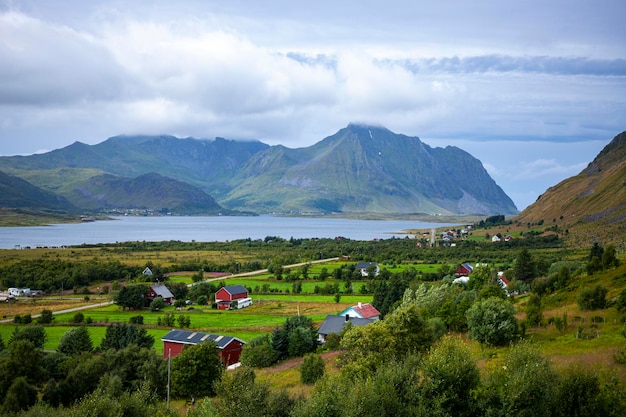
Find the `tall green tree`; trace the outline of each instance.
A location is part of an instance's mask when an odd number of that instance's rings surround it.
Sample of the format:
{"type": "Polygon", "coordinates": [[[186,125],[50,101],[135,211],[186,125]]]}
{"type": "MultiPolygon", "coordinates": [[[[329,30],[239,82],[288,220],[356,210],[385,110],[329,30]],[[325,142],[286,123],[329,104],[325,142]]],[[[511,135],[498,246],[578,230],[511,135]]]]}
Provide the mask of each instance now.
{"type": "Polygon", "coordinates": [[[518,324],[515,314],[515,308],[508,301],[493,297],[488,299],[474,303],[466,313],[468,323],[469,337],[483,344],[497,346],[502,346],[510,343],[518,333],[518,324]]]}
{"type": "Polygon", "coordinates": [[[525,310],[526,312],[526,321],[528,325],[533,326],[537,326],[541,325],[543,318],[543,312],[541,302],[541,298],[539,295],[532,293],[527,302],[525,310]]]}
{"type": "Polygon", "coordinates": [[[146,285],[140,284],[134,285],[128,285],[121,288],[115,299],[116,304],[120,306],[124,309],[129,308],[127,309],[135,310],[144,307],[146,301],[145,297],[149,294],[149,289],[146,285]]]}
{"type": "Polygon", "coordinates": [[[517,280],[530,284],[536,276],[536,265],[534,260],[528,249],[524,248],[520,252],[515,260],[513,270],[514,275],[517,280]]]}
{"type": "Polygon", "coordinates": [[[300,368],[300,379],[303,384],[312,384],[321,378],[322,378],[325,372],[325,364],[323,359],[320,354],[310,353],[304,356],[303,362],[300,368]]]}
{"type": "Polygon", "coordinates": [[[9,341],[9,345],[19,340],[27,340],[31,342],[36,348],[42,349],[47,339],[47,335],[44,328],[39,325],[30,325],[23,327],[16,327],[13,332],[9,341]]]}
{"type": "Polygon", "coordinates": [[[148,334],[145,328],[130,324],[122,323],[107,326],[105,336],[100,345],[100,350],[115,349],[122,349],[132,344],[134,344],[140,347],[151,348],[154,343],[154,338],[152,335],[148,334]]]}
{"type": "Polygon", "coordinates": [[[27,379],[23,376],[19,376],[13,380],[13,382],[9,388],[7,393],[4,399],[3,408],[6,412],[17,412],[28,409],[36,403],[37,399],[37,390],[35,387],[28,383],[27,379]]]}
{"type": "Polygon", "coordinates": [[[223,367],[218,349],[211,340],[191,346],[186,349],[172,361],[172,366],[171,377],[173,393],[177,396],[183,398],[197,398],[214,395],[214,382],[221,378],[223,367]]]}
{"type": "Polygon", "coordinates": [[[477,414],[478,406],[472,393],[479,386],[480,380],[479,371],[468,347],[459,339],[448,337],[444,337],[425,359],[421,368],[423,378],[420,384],[420,391],[422,400],[428,409],[437,406],[449,416],[473,416],[477,414]]]}
{"type": "Polygon", "coordinates": [[[84,325],[79,327],[73,328],[64,333],[59,342],[58,351],[67,355],[75,355],[84,352],[89,352],[93,351],[93,343],[90,336],[88,328],[84,325]]]}

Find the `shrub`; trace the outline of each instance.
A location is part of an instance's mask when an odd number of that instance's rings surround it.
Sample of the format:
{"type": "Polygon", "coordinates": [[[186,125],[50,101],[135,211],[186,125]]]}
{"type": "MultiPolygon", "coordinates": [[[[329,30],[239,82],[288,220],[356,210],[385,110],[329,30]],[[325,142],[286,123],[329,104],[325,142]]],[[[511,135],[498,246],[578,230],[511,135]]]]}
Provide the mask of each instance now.
{"type": "Polygon", "coordinates": [[[577,298],[577,302],[581,310],[591,310],[604,309],[606,306],[606,296],[608,292],[606,288],[601,285],[598,285],[591,289],[588,288],[583,290],[578,294],[577,298]]]}
{"type": "Polygon", "coordinates": [[[73,323],[74,323],[78,324],[83,322],[84,321],[84,317],[83,313],[79,312],[77,312],[73,317],[71,321],[73,323]]]}
{"type": "Polygon", "coordinates": [[[309,353],[304,356],[303,364],[300,366],[301,382],[304,384],[314,384],[318,380],[324,376],[325,370],[325,365],[321,355],[313,353],[309,353]]]}
{"type": "Polygon", "coordinates": [[[475,303],[466,313],[469,331],[469,337],[482,343],[487,345],[502,346],[510,343],[518,333],[518,323],[515,317],[515,309],[508,301],[497,298],[491,298],[475,303]]]}

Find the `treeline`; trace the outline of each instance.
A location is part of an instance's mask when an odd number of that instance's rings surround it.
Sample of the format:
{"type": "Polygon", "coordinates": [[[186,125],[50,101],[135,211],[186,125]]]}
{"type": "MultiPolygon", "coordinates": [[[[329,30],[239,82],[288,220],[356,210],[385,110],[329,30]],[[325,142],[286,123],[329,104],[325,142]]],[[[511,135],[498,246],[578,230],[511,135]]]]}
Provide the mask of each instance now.
{"type": "Polygon", "coordinates": [[[1,283],[3,288],[17,287],[22,288],[34,288],[43,290],[47,292],[76,288],[87,286],[94,282],[107,281],[123,281],[133,279],[141,275],[142,267],[126,265],[116,261],[101,262],[94,260],[86,262],[74,262],[62,260],[53,260],[37,259],[22,261],[0,268],[1,283]]]}

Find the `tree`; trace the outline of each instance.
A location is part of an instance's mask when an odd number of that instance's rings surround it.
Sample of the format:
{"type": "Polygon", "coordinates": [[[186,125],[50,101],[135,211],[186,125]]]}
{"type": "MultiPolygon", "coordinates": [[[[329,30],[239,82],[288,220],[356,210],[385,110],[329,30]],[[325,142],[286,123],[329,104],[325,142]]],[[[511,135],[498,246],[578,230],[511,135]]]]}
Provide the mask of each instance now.
{"type": "Polygon", "coordinates": [[[154,298],[150,304],[150,310],[153,312],[159,311],[166,306],[165,300],[161,296],[157,296],[159,297],[154,298]]]}
{"type": "Polygon", "coordinates": [[[343,372],[353,375],[366,377],[370,375],[395,355],[395,340],[392,332],[386,322],[381,320],[370,324],[366,326],[355,326],[346,331],[341,341],[341,346],[342,352],[339,357],[338,363],[342,368],[343,372]]]}
{"type": "Polygon", "coordinates": [[[313,353],[305,354],[302,365],[300,367],[301,382],[304,384],[311,384],[315,383],[318,379],[322,378],[325,372],[325,365],[321,355],[313,353]]]}
{"type": "Polygon", "coordinates": [[[270,337],[267,333],[266,335],[257,337],[244,346],[242,352],[240,360],[243,365],[245,366],[262,368],[271,366],[278,361],[278,354],[272,347],[270,337]]]}
{"type": "Polygon", "coordinates": [[[479,386],[480,380],[480,374],[469,349],[461,340],[450,337],[444,337],[426,358],[422,366],[422,381],[420,385],[420,390],[427,405],[430,409],[434,404],[439,406],[447,413],[444,415],[465,416],[471,416],[476,415],[477,405],[471,392],[479,386]]]}
{"type": "Polygon", "coordinates": [[[189,289],[185,283],[181,282],[175,282],[169,281],[165,283],[165,284],[172,294],[176,300],[185,300],[187,296],[189,289]]]}
{"type": "Polygon", "coordinates": [[[419,352],[423,352],[429,349],[435,339],[435,334],[430,324],[422,318],[416,305],[413,304],[399,308],[385,318],[385,322],[390,330],[394,341],[393,346],[395,347],[396,353],[399,357],[403,356],[408,353],[419,352]]]}
{"type": "Polygon", "coordinates": [[[37,320],[37,323],[42,324],[47,324],[51,323],[54,319],[52,311],[47,309],[43,309],[40,315],[37,320]]]}
{"type": "Polygon", "coordinates": [[[142,284],[137,284],[135,285],[129,285],[121,288],[119,292],[115,298],[115,302],[124,309],[128,308],[134,310],[142,308],[146,302],[145,296],[149,294],[149,290],[147,286],[142,284]]]}
{"type": "Polygon", "coordinates": [[[122,349],[132,344],[134,344],[140,347],[151,348],[154,343],[154,337],[148,334],[146,329],[132,324],[121,323],[107,326],[105,336],[100,345],[100,350],[115,349],[122,349]]]}
{"type": "Polygon", "coordinates": [[[187,398],[197,398],[205,396],[212,396],[214,393],[214,382],[220,379],[222,373],[223,367],[218,349],[212,341],[207,341],[191,346],[186,349],[172,361],[172,369],[171,373],[172,389],[176,396],[187,398]]]}
{"type": "Polygon", "coordinates": [[[512,347],[506,358],[503,365],[496,368],[489,376],[480,391],[480,399],[482,403],[483,415],[523,417],[528,416],[547,416],[554,415],[555,388],[557,387],[557,376],[548,360],[542,357],[536,347],[527,342],[522,342],[512,347]]]}
{"type": "Polygon", "coordinates": [[[0,357],[0,399],[3,399],[16,377],[25,377],[28,383],[32,384],[36,384],[42,381],[45,375],[45,372],[41,365],[42,359],[42,354],[40,350],[34,346],[32,342],[28,340],[16,340],[11,342],[7,350],[0,357]]]}
{"type": "Polygon", "coordinates": [[[93,344],[87,327],[83,326],[73,328],[64,333],[59,342],[58,351],[67,355],[75,355],[84,352],[91,352],[93,349],[93,344]]]}
{"type": "Polygon", "coordinates": [[[539,295],[532,293],[529,298],[526,305],[526,321],[528,325],[533,326],[540,326],[543,318],[541,302],[541,298],[539,295]]]}
{"type": "Polygon", "coordinates": [[[316,345],[316,340],[310,329],[304,326],[298,326],[290,332],[288,340],[288,351],[289,357],[300,357],[307,353],[315,351],[316,345]]]}
{"type": "Polygon", "coordinates": [[[604,309],[606,306],[606,296],[608,292],[606,288],[601,285],[597,285],[591,289],[587,288],[582,290],[577,297],[577,302],[581,310],[591,310],[604,309]]]}
{"type": "Polygon", "coordinates": [[[13,332],[9,341],[9,345],[19,340],[27,340],[31,342],[36,348],[42,349],[46,341],[47,337],[45,330],[42,326],[38,325],[31,325],[24,327],[16,327],[13,332]]]}
{"type": "Polygon", "coordinates": [[[527,283],[531,283],[536,276],[536,266],[534,261],[528,249],[524,248],[518,255],[516,259],[514,264],[513,271],[515,278],[520,281],[527,283]]]}
{"type": "Polygon", "coordinates": [[[515,309],[508,301],[493,297],[491,298],[477,302],[469,308],[466,314],[469,332],[469,337],[486,345],[501,346],[509,344],[518,333],[518,323],[515,317],[515,309]]]}
{"type": "Polygon", "coordinates": [[[613,267],[617,267],[619,265],[619,261],[616,256],[616,251],[615,247],[611,244],[606,246],[606,247],[602,256],[602,269],[609,269],[613,267]]]}
{"type": "Polygon", "coordinates": [[[8,412],[14,412],[16,413],[22,410],[26,410],[35,404],[37,400],[37,391],[35,387],[28,383],[24,376],[16,377],[11,385],[4,399],[3,409],[8,412]]]}

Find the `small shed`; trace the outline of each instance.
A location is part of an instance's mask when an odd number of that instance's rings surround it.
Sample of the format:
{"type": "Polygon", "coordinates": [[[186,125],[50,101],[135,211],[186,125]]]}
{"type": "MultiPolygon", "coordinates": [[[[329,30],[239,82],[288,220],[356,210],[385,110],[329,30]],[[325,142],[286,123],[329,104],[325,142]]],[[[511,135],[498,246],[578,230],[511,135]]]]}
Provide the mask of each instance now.
{"type": "Polygon", "coordinates": [[[249,294],[247,289],[241,285],[233,285],[231,286],[226,286],[219,289],[215,294],[215,301],[218,307],[218,309],[225,310],[230,308],[233,301],[241,299],[249,298],[249,294]]]}
{"type": "Polygon", "coordinates": [[[209,341],[213,341],[220,352],[220,356],[225,367],[238,363],[239,361],[243,346],[245,342],[235,337],[182,330],[172,330],[160,339],[164,342],[164,358],[170,356],[173,358],[179,355],[186,347],[209,341]]]}

